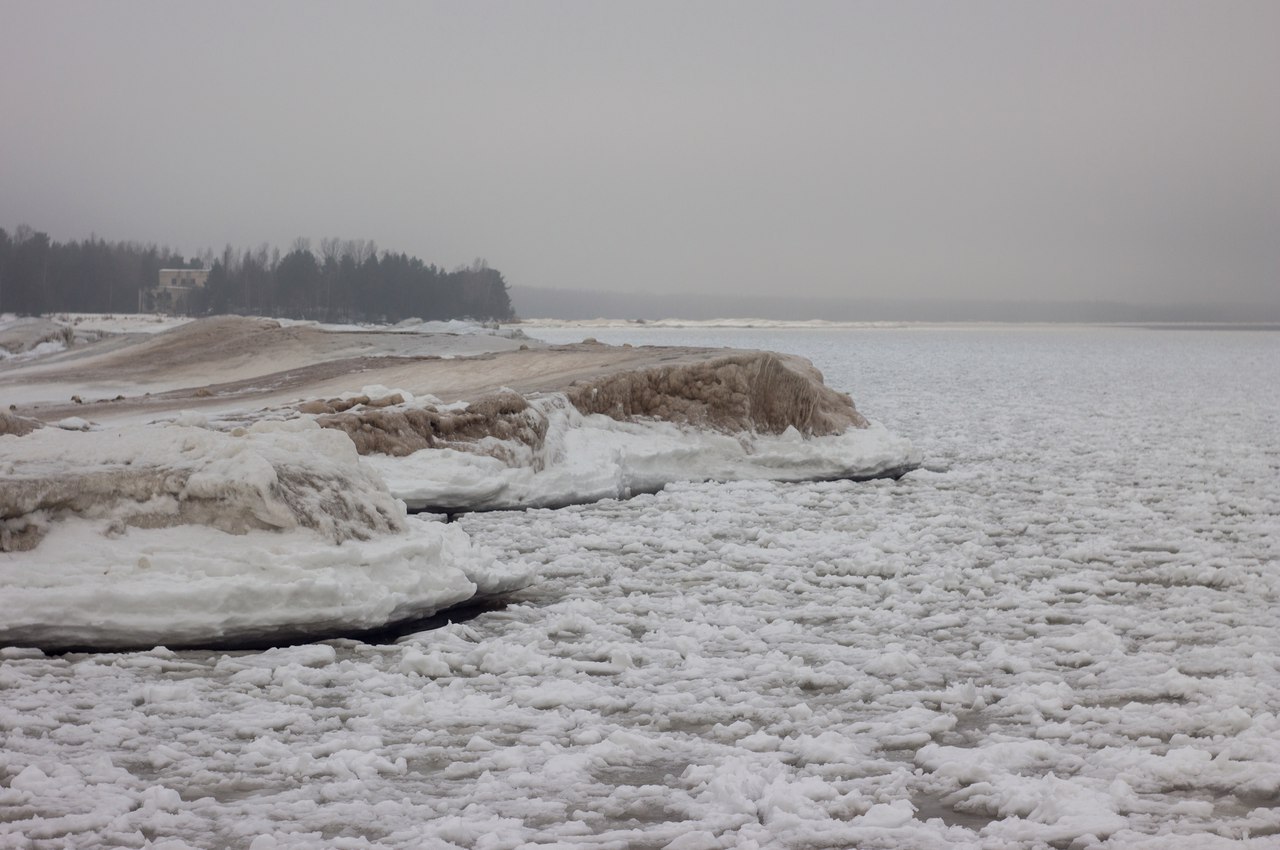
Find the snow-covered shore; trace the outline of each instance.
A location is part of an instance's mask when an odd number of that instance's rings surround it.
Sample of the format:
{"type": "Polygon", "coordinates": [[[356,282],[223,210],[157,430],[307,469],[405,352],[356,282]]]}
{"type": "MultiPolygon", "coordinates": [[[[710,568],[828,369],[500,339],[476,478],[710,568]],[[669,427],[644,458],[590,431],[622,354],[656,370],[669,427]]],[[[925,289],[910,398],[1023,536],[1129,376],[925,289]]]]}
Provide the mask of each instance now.
{"type": "Polygon", "coordinates": [[[848,397],[825,387],[816,371],[794,357],[691,349],[636,350],[588,344],[554,349],[486,331],[475,340],[422,323],[372,331],[225,317],[124,337],[109,335],[0,369],[0,389],[24,401],[0,419],[0,536],[0,584],[8,603],[0,613],[0,643],[50,648],[180,646],[332,635],[418,618],[475,598],[511,591],[535,579],[526,564],[493,561],[456,528],[407,516],[405,506],[447,512],[560,505],[653,492],[675,481],[861,479],[901,475],[920,462],[909,442],[863,420],[848,397]],[[107,387],[125,390],[114,397],[57,402],[56,393],[107,387]],[[412,389],[354,384],[372,378],[402,378],[412,389]],[[452,402],[422,392],[445,386],[452,402]]]}
{"type": "Polygon", "coordinates": [[[43,428],[21,437],[0,437],[0,584],[6,602],[0,616],[0,643],[51,648],[179,646],[337,634],[425,616],[475,597],[512,589],[528,582],[528,570],[496,563],[457,528],[411,518],[377,475],[362,464],[345,435],[304,420],[265,422],[230,432],[215,431],[195,421],[86,431],[43,428]]]}
{"type": "Polygon", "coordinates": [[[865,848],[896,850],[1275,850],[1280,834],[1280,585],[1280,394],[1267,376],[1280,371],[1278,337],[1261,333],[1005,328],[994,331],[943,329],[867,332],[720,332],[693,340],[660,333],[618,342],[778,347],[815,360],[837,387],[859,389],[865,412],[905,429],[928,456],[928,467],[893,482],[675,484],[656,494],[550,510],[463,514],[455,523],[501,562],[530,564],[539,580],[483,616],[384,643],[342,640],[256,652],[154,651],[47,656],[31,649],[0,651],[0,845],[28,848],[437,848],[546,847],[865,848]]]}
{"type": "Polygon", "coordinates": [[[600,414],[582,414],[562,398],[539,399],[547,433],[536,449],[509,444],[486,445],[494,454],[448,449],[417,452],[402,458],[373,454],[366,461],[385,478],[390,489],[411,508],[444,512],[566,506],[655,492],[674,482],[755,480],[772,481],[860,480],[899,476],[919,465],[919,456],[908,442],[875,423],[864,429],[851,428],[837,435],[803,437],[794,427],[777,435],[742,432],[731,434],[656,421],[619,421],[600,414]],[[516,454],[521,462],[502,460],[516,454]]]}

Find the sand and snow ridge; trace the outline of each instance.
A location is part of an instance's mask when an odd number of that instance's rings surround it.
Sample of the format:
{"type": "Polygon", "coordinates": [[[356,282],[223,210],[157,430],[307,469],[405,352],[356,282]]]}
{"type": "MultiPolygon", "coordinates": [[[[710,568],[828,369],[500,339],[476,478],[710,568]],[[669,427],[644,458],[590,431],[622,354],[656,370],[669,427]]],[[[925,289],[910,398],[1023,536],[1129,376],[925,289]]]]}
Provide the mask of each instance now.
{"type": "Polygon", "coordinates": [[[219,317],[146,333],[104,336],[0,370],[0,387],[24,398],[0,419],[0,579],[15,603],[0,615],[0,641],[44,647],[186,645],[305,636],[378,627],[512,589],[532,578],[521,562],[497,564],[454,528],[408,516],[407,506],[439,512],[553,506],[653,492],[676,480],[863,478],[900,475],[919,461],[908,443],[861,419],[849,397],[825,387],[818,372],[800,359],[761,352],[617,348],[592,344],[552,348],[488,330],[477,338],[398,327],[392,332],[325,328],[240,317],[219,317]],[[443,375],[449,401],[424,391],[440,387],[443,375]],[[396,388],[364,381],[401,378],[396,388]]]}

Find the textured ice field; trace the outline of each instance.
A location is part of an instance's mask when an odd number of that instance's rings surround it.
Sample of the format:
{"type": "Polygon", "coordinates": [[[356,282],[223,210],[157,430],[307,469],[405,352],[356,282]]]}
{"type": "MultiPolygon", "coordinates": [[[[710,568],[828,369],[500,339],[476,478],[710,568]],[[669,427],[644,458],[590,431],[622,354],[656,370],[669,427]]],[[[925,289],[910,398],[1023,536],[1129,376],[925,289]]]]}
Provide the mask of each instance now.
{"type": "Polygon", "coordinates": [[[45,657],[24,650],[0,653],[0,847],[504,847],[1149,848],[1280,848],[1280,333],[1013,327],[965,329],[596,331],[601,341],[717,344],[790,350],[809,357],[871,417],[916,441],[929,467],[890,483],[680,485],[653,496],[552,511],[468,515],[461,525],[500,558],[535,564],[543,579],[505,609],[385,646],[340,642],[240,654],[163,652],[45,657]]]}

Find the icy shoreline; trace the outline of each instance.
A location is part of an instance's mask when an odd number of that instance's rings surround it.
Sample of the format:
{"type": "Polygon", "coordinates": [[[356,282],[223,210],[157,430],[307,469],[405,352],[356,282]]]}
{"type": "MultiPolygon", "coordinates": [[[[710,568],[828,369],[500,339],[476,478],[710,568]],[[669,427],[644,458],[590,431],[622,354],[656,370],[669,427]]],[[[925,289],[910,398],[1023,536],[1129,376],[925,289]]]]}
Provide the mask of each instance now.
{"type": "Polygon", "coordinates": [[[22,437],[0,437],[0,583],[7,603],[0,615],[0,643],[44,648],[182,646],[313,636],[380,627],[401,620],[420,618],[474,598],[523,586],[531,577],[517,566],[498,565],[457,528],[405,516],[405,507],[362,462],[346,437],[303,419],[220,432],[191,423],[80,432],[45,427],[22,437]]]}
{"type": "Polygon", "coordinates": [[[371,454],[366,461],[385,478],[391,491],[412,510],[444,513],[561,507],[658,492],[671,483],[752,480],[784,482],[897,478],[918,467],[919,457],[907,442],[876,423],[835,435],[804,438],[794,428],[777,435],[742,433],[731,435],[660,422],[620,422],[600,414],[582,415],[561,398],[542,399],[549,413],[546,443],[538,452],[528,451],[529,463],[511,465],[491,455],[445,448],[418,452],[402,458],[371,454]]]}
{"type": "Polygon", "coordinates": [[[1013,328],[1000,330],[648,334],[621,342],[778,347],[813,359],[837,387],[859,389],[866,414],[903,427],[928,454],[928,467],[894,482],[673,484],[657,494],[562,509],[460,515],[454,523],[503,562],[531,564],[538,581],[477,618],[386,642],[343,640],[250,652],[168,651],[42,655],[38,650],[0,649],[0,846],[222,848],[577,846],[586,847],[877,847],[883,850],[1207,850],[1272,850],[1280,839],[1279,478],[1280,393],[1263,377],[1280,371],[1275,335],[1013,328]]]}
{"type": "Polygon", "coordinates": [[[515,350],[447,361],[420,358],[431,337],[403,327],[381,336],[360,330],[359,344],[388,338],[417,355],[381,358],[371,374],[368,355],[344,361],[353,339],[332,340],[325,330],[223,316],[126,341],[111,338],[0,371],[0,389],[32,375],[41,380],[95,380],[93,369],[171,384],[174,374],[235,374],[303,397],[254,409],[246,403],[259,395],[229,396],[212,416],[174,406],[217,394],[200,387],[154,397],[136,390],[115,400],[72,405],[79,415],[59,418],[65,407],[27,404],[0,418],[0,584],[8,604],[0,614],[0,643],[47,648],[224,645],[243,641],[293,640],[382,627],[525,586],[537,577],[522,562],[497,563],[457,528],[407,515],[408,509],[444,512],[562,506],[657,491],[674,482],[753,480],[793,481],[898,477],[920,463],[911,443],[860,417],[849,397],[829,389],[808,362],[768,353],[676,349],[628,350],[595,345],[515,350]],[[562,391],[497,390],[450,402],[419,391],[441,375],[460,374],[483,387],[507,377],[528,386],[564,386],[562,391]],[[308,384],[304,369],[288,380],[272,377],[278,358],[246,359],[241,349],[250,343],[300,359],[307,351],[332,354],[319,384],[308,384]],[[363,386],[326,398],[325,389],[372,375],[404,376],[414,389],[363,386]]]}

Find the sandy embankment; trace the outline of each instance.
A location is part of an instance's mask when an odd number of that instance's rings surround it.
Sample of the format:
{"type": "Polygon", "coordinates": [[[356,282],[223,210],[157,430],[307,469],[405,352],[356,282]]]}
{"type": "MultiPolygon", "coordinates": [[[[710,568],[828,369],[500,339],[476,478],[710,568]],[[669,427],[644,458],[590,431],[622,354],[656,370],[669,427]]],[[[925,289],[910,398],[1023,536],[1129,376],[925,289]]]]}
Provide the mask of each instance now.
{"type": "Polygon", "coordinates": [[[817,370],[801,358],[769,353],[689,348],[618,347],[589,343],[562,347],[498,336],[327,331],[308,326],[282,327],[273,320],[217,316],[156,335],[112,337],[32,362],[0,365],[0,401],[15,414],[52,423],[72,415],[94,422],[145,421],[192,409],[218,414],[288,407],[302,400],[329,398],[370,385],[393,387],[448,402],[475,401],[506,388],[524,395],[564,391],[583,413],[603,413],[619,418],[647,417],[731,430],[758,429],[777,434],[792,424],[804,433],[827,434],[865,425],[849,397],[825,387],[817,370]]]}
{"type": "MultiPolygon", "coordinates": [[[[589,342],[561,347],[505,336],[326,330],[245,317],[216,317],[153,334],[113,335],[38,360],[0,365],[0,434],[24,435],[43,422],[76,428],[131,427],[202,416],[222,431],[264,420],[307,418],[348,435],[361,455],[400,458],[427,449],[459,450],[379,468],[412,508],[445,510],[563,504],[654,489],[671,480],[752,477],[783,479],[897,476],[911,466],[906,451],[879,439],[861,439],[855,447],[831,441],[818,448],[768,440],[791,432],[798,439],[832,437],[869,428],[849,397],[825,386],[818,371],[801,358],[767,352],[693,348],[615,347],[589,342]],[[360,394],[361,388],[389,388],[372,397],[360,394]],[[558,475],[525,480],[554,466],[558,475]]],[[[63,503],[55,494],[78,486],[65,481],[31,504],[0,506],[0,520],[63,503]]],[[[65,470],[70,478],[131,480],[139,468],[104,474],[86,457],[89,467],[65,470]]]]}
{"type": "Polygon", "coordinates": [[[897,477],[916,463],[908,444],[868,425],[849,396],[825,386],[821,374],[803,358],[770,352],[697,348],[607,346],[593,342],[551,347],[521,335],[334,331],[306,325],[285,326],[267,319],[224,316],[191,322],[160,333],[110,335],[37,360],[0,363],[0,433],[22,435],[43,423],[75,428],[129,427],[201,416],[221,431],[263,420],[307,418],[348,435],[361,455],[400,458],[429,448],[462,451],[470,458],[457,458],[447,452],[380,470],[413,508],[445,510],[563,504],[661,487],[666,481],[746,478],[801,479],[897,477]],[[512,478],[542,472],[555,465],[561,477],[541,476],[536,483],[512,478]],[[504,483],[477,488],[474,480],[496,478],[504,483]]]}

